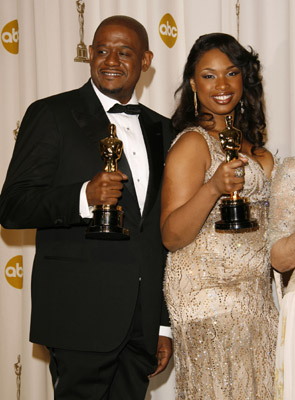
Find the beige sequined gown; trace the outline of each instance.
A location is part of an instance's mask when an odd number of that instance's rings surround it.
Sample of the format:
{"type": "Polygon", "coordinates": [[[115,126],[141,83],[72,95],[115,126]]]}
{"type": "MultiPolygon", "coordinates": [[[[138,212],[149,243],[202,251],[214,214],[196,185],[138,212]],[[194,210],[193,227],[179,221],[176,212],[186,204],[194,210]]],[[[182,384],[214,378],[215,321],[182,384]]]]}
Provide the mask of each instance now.
{"type": "MultiPolygon", "coordinates": [[[[215,233],[214,224],[220,217],[218,202],[213,209],[195,240],[186,247],[168,255],[165,277],[164,290],[170,315],[174,342],[174,353],[177,399],[228,400],[266,400],[273,399],[274,359],[278,314],[272,299],[270,280],[270,268],[267,261],[266,248],[267,213],[270,184],[261,167],[249,158],[249,163],[245,170],[245,184],[241,196],[248,197],[252,204],[251,215],[259,221],[259,230],[255,232],[239,233],[215,233]]],[[[211,136],[201,128],[196,128],[206,140],[211,154],[211,165],[205,176],[205,181],[209,180],[225,157],[218,140],[211,136]]]]}

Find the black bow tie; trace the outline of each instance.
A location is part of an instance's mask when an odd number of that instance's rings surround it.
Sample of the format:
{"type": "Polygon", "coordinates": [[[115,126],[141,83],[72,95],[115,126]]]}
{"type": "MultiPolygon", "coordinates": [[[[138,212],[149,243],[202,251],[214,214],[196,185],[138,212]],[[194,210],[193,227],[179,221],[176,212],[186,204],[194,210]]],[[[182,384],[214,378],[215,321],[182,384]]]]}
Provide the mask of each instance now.
{"type": "Polygon", "coordinates": [[[134,104],[124,105],[117,103],[115,105],[111,107],[108,111],[110,113],[124,113],[134,115],[138,114],[141,112],[141,108],[139,104],[134,104]]]}

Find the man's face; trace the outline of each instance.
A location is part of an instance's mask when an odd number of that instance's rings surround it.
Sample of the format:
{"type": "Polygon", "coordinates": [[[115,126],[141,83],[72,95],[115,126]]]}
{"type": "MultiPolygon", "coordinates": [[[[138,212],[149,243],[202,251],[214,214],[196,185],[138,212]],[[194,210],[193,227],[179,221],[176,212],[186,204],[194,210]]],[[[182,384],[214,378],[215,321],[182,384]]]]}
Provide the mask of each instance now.
{"type": "Polygon", "coordinates": [[[146,71],[149,67],[153,56],[151,52],[145,50],[140,38],[136,32],[126,26],[116,24],[102,26],[96,33],[94,40],[93,45],[89,47],[91,74],[92,79],[97,88],[104,94],[124,104],[130,100],[136,84],[140,77],[141,71],[146,71]]]}

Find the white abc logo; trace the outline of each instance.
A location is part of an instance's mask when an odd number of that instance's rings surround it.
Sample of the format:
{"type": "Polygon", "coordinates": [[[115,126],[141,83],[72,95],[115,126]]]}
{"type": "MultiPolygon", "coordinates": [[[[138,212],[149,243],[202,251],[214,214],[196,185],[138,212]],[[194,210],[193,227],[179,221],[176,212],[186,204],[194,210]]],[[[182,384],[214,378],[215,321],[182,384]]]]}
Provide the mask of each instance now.
{"type": "Polygon", "coordinates": [[[18,31],[14,30],[16,29],[14,28],[13,27],[11,32],[7,32],[7,31],[2,33],[2,41],[5,43],[14,43],[12,42],[18,43],[19,39],[19,35],[18,31]]]}
{"type": "Polygon", "coordinates": [[[174,38],[177,37],[177,28],[175,26],[171,27],[169,23],[169,21],[167,21],[166,24],[161,24],[160,27],[160,33],[165,36],[170,36],[174,38]]]}
{"type": "Polygon", "coordinates": [[[10,259],[6,265],[5,270],[5,276],[8,283],[15,288],[20,289],[22,289],[23,285],[23,256],[22,258],[21,254],[10,259]]]}
{"type": "Polygon", "coordinates": [[[3,28],[1,34],[1,40],[4,47],[7,51],[13,54],[18,54],[19,48],[19,33],[18,22],[17,20],[13,20],[6,24],[3,28]]]}
{"type": "Polygon", "coordinates": [[[10,278],[15,278],[17,277],[22,278],[23,276],[23,267],[18,263],[17,262],[15,266],[9,266],[7,267],[5,272],[7,277],[10,278]]]}
{"type": "Polygon", "coordinates": [[[162,18],[159,24],[159,33],[164,43],[170,48],[172,48],[177,40],[178,32],[177,26],[175,21],[173,17],[168,13],[162,17],[162,18]]]}

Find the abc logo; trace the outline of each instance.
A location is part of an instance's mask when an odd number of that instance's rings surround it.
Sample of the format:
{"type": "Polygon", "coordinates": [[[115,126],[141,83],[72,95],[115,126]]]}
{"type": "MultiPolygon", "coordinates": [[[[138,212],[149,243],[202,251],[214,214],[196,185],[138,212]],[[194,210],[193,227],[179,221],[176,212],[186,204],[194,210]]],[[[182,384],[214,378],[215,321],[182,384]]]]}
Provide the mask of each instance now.
{"type": "Polygon", "coordinates": [[[18,54],[19,48],[19,37],[18,26],[18,22],[17,20],[13,20],[4,26],[1,33],[1,40],[4,47],[7,51],[13,54],[18,54]]]}
{"type": "Polygon", "coordinates": [[[166,13],[162,18],[159,25],[159,32],[161,37],[163,41],[169,48],[173,47],[176,41],[178,33],[177,26],[174,19],[173,18],[169,13],[166,13]]]}
{"type": "Polygon", "coordinates": [[[5,268],[5,276],[8,283],[15,288],[20,289],[22,289],[23,285],[23,260],[22,256],[18,255],[10,259],[7,264],[5,268]]]}

